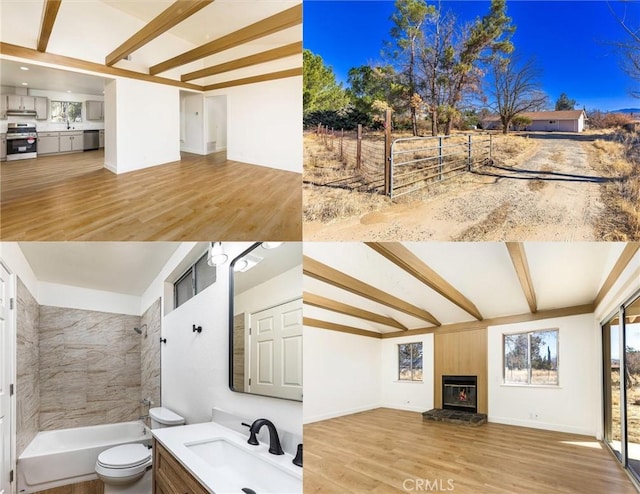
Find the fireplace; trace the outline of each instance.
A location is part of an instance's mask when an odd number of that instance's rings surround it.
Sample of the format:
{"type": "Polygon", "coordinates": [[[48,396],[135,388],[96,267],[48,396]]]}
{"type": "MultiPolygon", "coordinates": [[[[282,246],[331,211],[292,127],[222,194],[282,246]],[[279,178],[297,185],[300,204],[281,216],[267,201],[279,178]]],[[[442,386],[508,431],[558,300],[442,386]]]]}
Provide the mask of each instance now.
{"type": "Polygon", "coordinates": [[[477,376],[460,376],[444,375],[442,378],[442,389],[443,409],[447,409],[460,411],[464,411],[472,413],[477,413],[477,376]]]}

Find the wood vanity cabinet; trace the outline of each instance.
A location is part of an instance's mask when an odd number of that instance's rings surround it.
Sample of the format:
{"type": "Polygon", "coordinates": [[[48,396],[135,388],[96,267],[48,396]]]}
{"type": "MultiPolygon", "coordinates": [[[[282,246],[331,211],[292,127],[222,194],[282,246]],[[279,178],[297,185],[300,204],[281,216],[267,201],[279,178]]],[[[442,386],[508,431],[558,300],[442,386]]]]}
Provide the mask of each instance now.
{"type": "Polygon", "coordinates": [[[174,457],[171,453],[162,446],[158,441],[154,439],[153,449],[154,453],[153,466],[153,494],[207,494],[210,492],[202,486],[174,457]]]}

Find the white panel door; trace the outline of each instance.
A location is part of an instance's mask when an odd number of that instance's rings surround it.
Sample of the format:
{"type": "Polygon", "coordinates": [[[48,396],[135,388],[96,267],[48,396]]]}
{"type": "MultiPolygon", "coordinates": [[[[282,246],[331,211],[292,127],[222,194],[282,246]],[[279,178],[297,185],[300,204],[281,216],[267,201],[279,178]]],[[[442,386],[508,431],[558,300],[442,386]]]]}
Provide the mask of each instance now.
{"type": "Polygon", "coordinates": [[[249,388],[250,392],[265,395],[298,400],[302,400],[302,300],[298,299],[275,307],[251,314],[249,320],[251,330],[250,335],[250,348],[249,371],[250,381],[249,388]]]}
{"type": "Polygon", "coordinates": [[[10,273],[0,263],[0,494],[8,494],[12,491],[9,479],[12,464],[11,453],[11,408],[10,387],[12,371],[13,353],[12,319],[10,315],[10,301],[13,295],[12,285],[10,273]]]}

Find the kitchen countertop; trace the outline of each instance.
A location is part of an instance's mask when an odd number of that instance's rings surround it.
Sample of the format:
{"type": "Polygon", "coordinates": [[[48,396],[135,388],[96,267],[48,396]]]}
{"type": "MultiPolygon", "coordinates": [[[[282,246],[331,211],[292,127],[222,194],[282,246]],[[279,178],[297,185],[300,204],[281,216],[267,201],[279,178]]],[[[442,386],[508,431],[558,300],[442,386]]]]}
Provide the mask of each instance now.
{"type": "MultiPolygon", "coordinates": [[[[257,446],[247,445],[248,433],[241,434],[214,422],[155,429],[151,431],[153,435],[185,468],[209,490],[213,493],[216,486],[216,481],[219,481],[218,475],[209,464],[188,448],[186,444],[200,443],[217,438],[222,438],[248,451],[259,453],[264,460],[290,473],[302,482],[302,469],[292,464],[293,456],[289,454],[275,455],[268,453],[269,445],[261,443],[257,446]]],[[[242,484],[234,492],[241,492],[242,484]]]]}

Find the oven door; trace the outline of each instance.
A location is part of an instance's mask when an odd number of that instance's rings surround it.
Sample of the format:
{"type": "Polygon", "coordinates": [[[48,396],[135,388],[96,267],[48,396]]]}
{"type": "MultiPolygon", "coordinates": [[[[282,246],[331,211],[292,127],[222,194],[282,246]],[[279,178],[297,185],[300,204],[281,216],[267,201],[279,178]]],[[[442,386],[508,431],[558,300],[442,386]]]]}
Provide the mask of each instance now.
{"type": "Polygon", "coordinates": [[[7,137],[6,143],[7,147],[7,161],[22,159],[34,158],[37,157],[37,138],[33,137],[23,138],[13,138],[7,137]]]}

